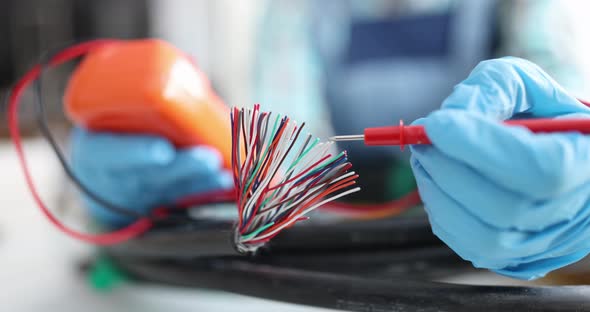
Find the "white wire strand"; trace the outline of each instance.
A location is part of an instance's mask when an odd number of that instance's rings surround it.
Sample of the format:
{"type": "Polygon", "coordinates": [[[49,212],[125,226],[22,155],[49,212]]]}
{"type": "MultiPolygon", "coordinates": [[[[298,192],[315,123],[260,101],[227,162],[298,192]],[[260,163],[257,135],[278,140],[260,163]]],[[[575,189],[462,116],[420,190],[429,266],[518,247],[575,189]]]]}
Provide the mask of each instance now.
{"type": "MultiPolygon", "coordinates": [[[[267,175],[263,180],[255,191],[252,195],[251,198],[247,204],[247,206],[244,210],[244,215],[249,216],[259,198],[266,189],[273,177],[272,175],[267,175]]],[[[279,157],[284,154],[284,147],[288,142],[279,138],[279,143],[276,149],[272,151],[264,158],[269,159],[273,154],[279,152],[278,156],[274,155],[274,157],[279,157]]],[[[279,163],[277,162],[273,162],[268,165],[270,166],[269,171],[273,173],[275,169],[278,169],[279,163]]],[[[285,131],[292,131],[296,125],[291,124],[286,126],[285,131]]],[[[262,170],[264,169],[260,167],[258,171],[262,170]]],[[[250,182],[254,184],[254,181],[250,182]]],[[[264,161],[263,159],[259,161],[264,161]]]]}
{"type": "MultiPolygon", "coordinates": [[[[324,200],[319,203],[312,206],[292,217],[290,221],[284,224],[270,232],[260,236],[255,237],[256,240],[264,239],[271,236],[294,223],[302,216],[329,202],[333,201],[337,199],[353,193],[360,191],[360,186],[355,188],[351,189],[338,194],[328,198],[324,200]]],[[[251,240],[254,238],[243,240],[246,241],[251,240]]]]}

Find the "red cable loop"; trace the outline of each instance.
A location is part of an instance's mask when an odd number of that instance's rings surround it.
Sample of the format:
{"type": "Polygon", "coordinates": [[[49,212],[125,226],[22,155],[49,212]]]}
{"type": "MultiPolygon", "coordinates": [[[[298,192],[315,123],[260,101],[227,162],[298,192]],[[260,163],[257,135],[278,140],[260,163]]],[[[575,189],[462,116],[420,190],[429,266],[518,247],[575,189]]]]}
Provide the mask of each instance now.
{"type": "MultiPolygon", "coordinates": [[[[140,235],[148,230],[153,223],[147,218],[140,219],[132,224],[122,229],[108,233],[98,234],[90,234],[82,233],[68,227],[58,220],[47,207],[41,198],[37,190],[27,164],[22,145],[19,129],[18,110],[20,103],[20,99],[24,91],[33,81],[39,77],[41,70],[41,64],[35,66],[20,79],[12,89],[9,100],[9,112],[8,116],[9,128],[14,146],[28,187],[37,205],[50,222],[61,231],[69,236],[82,241],[99,245],[109,245],[119,243],[140,235]]],[[[116,40],[95,40],[68,47],[53,57],[49,62],[49,66],[53,67],[83,55],[93,49],[117,42],[116,40]]]]}

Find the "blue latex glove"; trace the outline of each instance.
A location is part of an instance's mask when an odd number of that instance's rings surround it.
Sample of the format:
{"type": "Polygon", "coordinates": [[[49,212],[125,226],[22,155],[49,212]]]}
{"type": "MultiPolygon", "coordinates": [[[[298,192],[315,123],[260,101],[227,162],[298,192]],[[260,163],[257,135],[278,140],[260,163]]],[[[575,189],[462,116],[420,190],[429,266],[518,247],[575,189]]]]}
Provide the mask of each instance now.
{"type": "MultiPolygon", "coordinates": [[[[220,154],[215,150],[205,146],[176,150],[167,140],[158,137],[142,135],[125,135],[110,133],[95,133],[76,128],[71,135],[72,153],[72,168],[83,183],[98,195],[112,203],[142,213],[147,213],[152,209],[159,206],[172,203],[183,196],[232,187],[233,181],[229,172],[223,170],[220,154]]],[[[128,217],[114,213],[100,206],[91,199],[84,197],[85,204],[96,219],[111,226],[122,226],[133,220],[128,217]]]]}
{"type": "Polygon", "coordinates": [[[541,277],[551,271],[577,261],[590,253],[590,172],[587,168],[590,163],[590,137],[575,133],[534,134],[524,128],[508,127],[498,121],[514,118],[554,117],[559,118],[590,118],[590,109],[565,92],[561,87],[537,66],[525,60],[510,57],[482,62],[477,66],[466,80],[459,84],[444,102],[441,109],[414,123],[424,125],[433,146],[412,146],[412,166],[434,233],[462,257],[480,268],[486,268],[503,275],[521,279],[533,279],[541,277]]]}

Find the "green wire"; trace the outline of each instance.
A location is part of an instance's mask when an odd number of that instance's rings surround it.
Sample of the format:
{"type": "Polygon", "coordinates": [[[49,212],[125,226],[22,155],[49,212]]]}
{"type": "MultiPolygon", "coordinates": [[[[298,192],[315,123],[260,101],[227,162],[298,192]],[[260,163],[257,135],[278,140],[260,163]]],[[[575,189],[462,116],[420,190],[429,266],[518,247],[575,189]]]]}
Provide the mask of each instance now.
{"type": "MultiPolygon", "coordinates": [[[[267,198],[261,203],[260,207],[264,207],[269,200],[274,197],[274,191],[272,195],[272,196],[267,198]]],[[[277,191],[276,189],[275,192],[277,191]]]]}
{"type": "Polygon", "coordinates": [[[288,169],[287,171],[291,170],[294,166],[298,164],[298,163],[312,148],[318,144],[319,140],[319,138],[316,138],[312,144],[296,159],[288,169]]]}
{"type": "Polygon", "coordinates": [[[242,239],[247,240],[258,235],[260,233],[275,224],[273,223],[275,222],[271,222],[262,227],[249,234],[245,235],[242,236],[242,239]]]}

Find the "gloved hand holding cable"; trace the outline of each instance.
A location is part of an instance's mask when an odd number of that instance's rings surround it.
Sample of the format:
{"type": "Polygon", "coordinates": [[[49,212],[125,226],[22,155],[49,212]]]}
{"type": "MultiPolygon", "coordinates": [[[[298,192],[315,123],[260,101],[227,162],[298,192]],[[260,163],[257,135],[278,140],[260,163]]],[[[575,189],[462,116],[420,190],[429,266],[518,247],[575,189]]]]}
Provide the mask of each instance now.
{"type": "MultiPolygon", "coordinates": [[[[161,136],[121,134],[109,132],[95,132],[77,128],[72,133],[72,167],[83,183],[92,186],[92,190],[102,197],[119,206],[128,208],[140,213],[147,215],[155,208],[164,205],[170,205],[180,198],[187,196],[223,189],[230,189],[234,186],[231,174],[223,168],[221,155],[217,150],[207,146],[200,146],[177,149],[166,139],[161,136]]],[[[118,227],[133,222],[132,218],[108,210],[95,201],[85,196],[85,203],[93,216],[100,222],[110,226],[118,227]]]]}
{"type": "Polygon", "coordinates": [[[432,145],[413,145],[411,163],[434,233],[466,260],[471,261],[476,267],[489,269],[500,274],[522,279],[534,279],[579,260],[590,252],[590,171],[586,169],[590,159],[590,137],[574,132],[563,133],[535,134],[522,127],[509,127],[497,121],[522,118],[590,118],[590,109],[571,96],[537,66],[525,60],[514,58],[503,58],[484,62],[477,66],[466,80],[460,83],[442,105],[441,109],[414,123],[423,125],[432,145]]]}
{"type": "MultiPolygon", "coordinates": [[[[71,161],[75,175],[101,199],[107,199],[107,203],[131,210],[139,215],[148,216],[157,207],[172,205],[181,198],[213,191],[233,188],[233,181],[228,169],[230,165],[229,149],[230,140],[229,110],[224,106],[211,87],[208,79],[187,55],[164,41],[153,39],[111,42],[91,51],[70,77],[65,96],[66,111],[77,127],[73,132],[71,161]]],[[[92,215],[100,222],[113,227],[119,227],[134,221],[133,217],[114,211],[99,201],[85,194],[84,199],[92,215]]]]}

